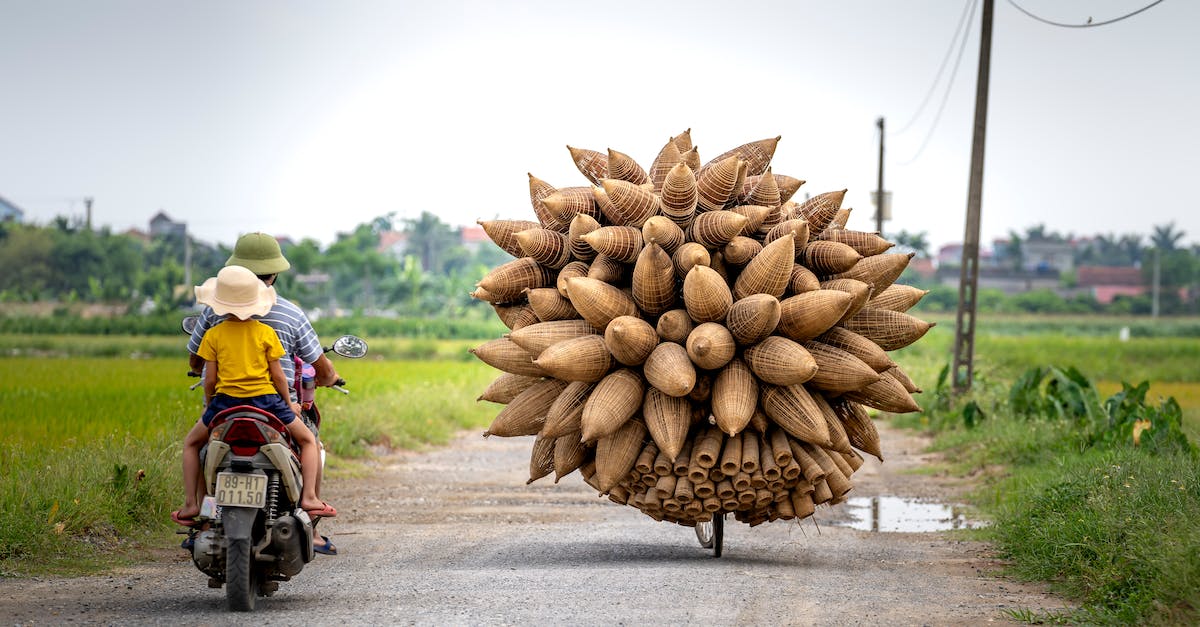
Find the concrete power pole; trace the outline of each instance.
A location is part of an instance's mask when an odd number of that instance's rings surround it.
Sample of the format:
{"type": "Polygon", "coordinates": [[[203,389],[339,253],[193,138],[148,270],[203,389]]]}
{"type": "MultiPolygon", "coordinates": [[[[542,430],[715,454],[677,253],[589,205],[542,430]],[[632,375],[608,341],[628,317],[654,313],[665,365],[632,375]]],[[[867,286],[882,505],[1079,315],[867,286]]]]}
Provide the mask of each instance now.
{"type": "Polygon", "coordinates": [[[91,231],[92,227],[92,213],[93,197],[85,197],[84,202],[86,211],[86,215],[85,222],[87,230],[91,231]]]}
{"type": "Polygon", "coordinates": [[[991,43],[994,0],[984,0],[983,9],[973,137],[967,209],[960,279],[959,299],[957,312],[952,379],[953,390],[963,393],[971,388],[973,377],[973,360],[980,233],[980,223],[984,149],[986,133],[991,43]]]}

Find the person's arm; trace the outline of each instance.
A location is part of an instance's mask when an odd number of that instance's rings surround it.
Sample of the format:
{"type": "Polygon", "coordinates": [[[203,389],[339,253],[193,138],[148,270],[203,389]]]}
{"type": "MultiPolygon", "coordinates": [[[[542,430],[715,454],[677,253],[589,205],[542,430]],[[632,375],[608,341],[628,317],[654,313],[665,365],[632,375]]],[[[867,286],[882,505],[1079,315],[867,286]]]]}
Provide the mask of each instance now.
{"type": "Polygon", "coordinates": [[[200,373],[202,368],[205,366],[205,360],[195,353],[189,353],[189,357],[188,359],[190,372],[200,373]]]}
{"type": "Polygon", "coordinates": [[[290,402],[290,387],[287,382],[282,366],[278,358],[269,361],[269,370],[273,386],[282,399],[289,404],[296,415],[300,417],[301,408],[298,402],[290,402]]]}
{"type": "Polygon", "coordinates": [[[201,360],[201,365],[205,368],[204,385],[204,404],[207,407],[215,394],[215,390],[217,382],[217,361],[206,361],[201,360]]]}
{"type": "Polygon", "coordinates": [[[340,377],[337,372],[332,361],[323,353],[312,363],[316,372],[315,381],[316,385],[321,386],[332,386],[340,377]]]}

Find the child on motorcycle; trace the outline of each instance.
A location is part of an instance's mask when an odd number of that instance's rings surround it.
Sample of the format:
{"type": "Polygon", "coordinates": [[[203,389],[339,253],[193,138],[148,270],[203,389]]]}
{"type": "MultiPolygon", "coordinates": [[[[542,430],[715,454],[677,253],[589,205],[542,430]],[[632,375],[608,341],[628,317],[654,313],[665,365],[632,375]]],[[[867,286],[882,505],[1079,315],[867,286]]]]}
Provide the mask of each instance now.
{"type": "Polygon", "coordinates": [[[228,266],[195,290],[197,302],[208,305],[219,315],[230,314],[225,321],[211,328],[205,335],[197,353],[206,361],[204,385],[206,410],[186,436],[182,456],[185,502],[182,508],[171,513],[176,523],[186,526],[194,525],[205,491],[200,462],[200,451],[209,438],[209,425],[217,412],[239,405],[250,405],[270,412],[286,425],[293,440],[299,445],[303,486],[300,506],[311,516],[336,517],[336,510],[316,496],[315,489],[320,462],[316,438],[302,420],[295,420],[300,411],[299,404],[291,401],[280,359],[285,353],[275,331],[252,317],[265,315],[276,301],[275,290],[258,279],[252,271],[240,266],[228,266]]]}

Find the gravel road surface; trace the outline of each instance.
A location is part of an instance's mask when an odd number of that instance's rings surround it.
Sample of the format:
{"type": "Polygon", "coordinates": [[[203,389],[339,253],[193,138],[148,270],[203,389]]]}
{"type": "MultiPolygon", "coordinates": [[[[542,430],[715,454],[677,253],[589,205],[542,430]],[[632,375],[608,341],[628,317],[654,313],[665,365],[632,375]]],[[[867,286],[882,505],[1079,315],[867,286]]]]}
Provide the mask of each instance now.
{"type": "MultiPolygon", "coordinates": [[[[494,625],[547,623],[571,625],[761,625],[766,624],[873,625],[958,625],[1007,620],[1004,609],[1060,609],[1065,603],[1034,587],[990,576],[1000,567],[983,544],[957,540],[941,533],[871,533],[838,526],[839,508],[819,508],[815,517],[801,524],[777,522],[751,528],[731,520],[726,526],[725,555],[718,560],[699,547],[692,529],[654,521],[631,508],[602,499],[575,474],[554,485],[549,477],[525,486],[530,439],[482,438],[473,431],[440,450],[387,456],[372,478],[330,481],[324,493],[341,511],[338,519],[320,523],[323,532],[332,534],[341,555],[319,557],[271,598],[260,598],[254,616],[225,612],[223,591],[206,588],[206,578],[177,550],[160,559],[104,576],[64,579],[0,579],[0,622],[18,625],[64,624],[275,625],[348,624],[494,625]]],[[[947,479],[903,472],[926,462],[921,439],[880,425],[886,464],[870,459],[854,477],[854,496],[890,495],[952,499],[963,487],[947,479]]]]}

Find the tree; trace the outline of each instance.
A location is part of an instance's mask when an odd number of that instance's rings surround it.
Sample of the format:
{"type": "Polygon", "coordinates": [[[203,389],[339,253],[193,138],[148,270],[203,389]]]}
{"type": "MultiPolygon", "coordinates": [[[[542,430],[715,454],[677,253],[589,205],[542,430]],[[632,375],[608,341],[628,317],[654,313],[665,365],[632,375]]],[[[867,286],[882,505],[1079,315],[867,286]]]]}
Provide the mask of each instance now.
{"type": "Polygon", "coordinates": [[[1181,239],[1185,236],[1185,232],[1181,231],[1176,231],[1174,222],[1164,225],[1158,225],[1153,227],[1154,231],[1150,237],[1152,247],[1164,251],[1175,251],[1181,239]]]}
{"type": "Polygon", "coordinates": [[[418,219],[405,219],[404,231],[407,236],[406,251],[418,258],[424,271],[439,274],[445,272],[444,261],[448,250],[459,242],[458,235],[435,215],[427,211],[423,211],[418,219]]]}
{"type": "Polygon", "coordinates": [[[1009,238],[1005,243],[1002,249],[1003,255],[1008,260],[1012,270],[1019,272],[1024,266],[1024,251],[1021,238],[1015,231],[1010,230],[1009,234],[1009,238]]]}
{"type": "Polygon", "coordinates": [[[916,233],[910,233],[906,230],[902,230],[894,236],[895,243],[898,249],[903,252],[914,252],[918,258],[929,258],[929,243],[927,239],[927,232],[923,231],[916,233]]]}

